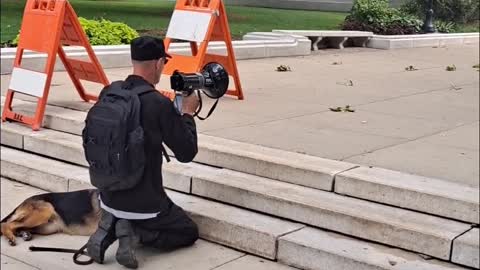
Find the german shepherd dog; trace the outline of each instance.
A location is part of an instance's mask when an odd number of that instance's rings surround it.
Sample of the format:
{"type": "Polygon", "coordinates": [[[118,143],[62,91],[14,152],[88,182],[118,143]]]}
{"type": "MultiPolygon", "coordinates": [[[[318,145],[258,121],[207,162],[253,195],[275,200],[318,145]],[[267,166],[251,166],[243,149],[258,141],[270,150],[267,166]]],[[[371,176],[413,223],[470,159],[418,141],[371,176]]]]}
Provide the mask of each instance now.
{"type": "Polygon", "coordinates": [[[62,232],[71,235],[82,235],[89,236],[93,234],[97,229],[101,213],[98,197],[99,192],[95,189],[86,189],[77,191],[56,193],[52,192],[31,196],[25,200],[8,215],[1,220],[1,234],[7,238],[10,245],[16,245],[16,236],[21,237],[26,241],[32,240],[32,234],[48,235],[62,232]]]}

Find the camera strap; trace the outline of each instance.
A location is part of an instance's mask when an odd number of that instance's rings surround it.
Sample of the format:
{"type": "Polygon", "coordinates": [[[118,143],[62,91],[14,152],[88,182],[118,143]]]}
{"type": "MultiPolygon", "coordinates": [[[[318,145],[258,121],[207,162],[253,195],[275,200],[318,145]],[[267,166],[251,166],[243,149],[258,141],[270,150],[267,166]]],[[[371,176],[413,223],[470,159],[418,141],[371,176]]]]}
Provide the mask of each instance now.
{"type": "Polygon", "coordinates": [[[201,93],[199,90],[198,94],[199,100],[199,106],[197,110],[194,114],[193,116],[196,117],[201,120],[206,120],[212,114],[216,107],[218,103],[219,99],[216,99],[215,103],[214,104],[210,109],[206,117],[201,117],[199,114],[202,109],[202,102],[201,93]]]}

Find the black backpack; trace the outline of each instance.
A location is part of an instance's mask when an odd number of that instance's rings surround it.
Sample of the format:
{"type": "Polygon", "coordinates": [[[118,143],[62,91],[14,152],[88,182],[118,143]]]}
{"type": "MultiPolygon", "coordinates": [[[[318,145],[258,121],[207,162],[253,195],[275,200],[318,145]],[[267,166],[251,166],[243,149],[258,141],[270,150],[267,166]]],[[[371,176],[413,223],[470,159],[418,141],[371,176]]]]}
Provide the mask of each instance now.
{"type": "Polygon", "coordinates": [[[85,126],[82,132],[83,146],[86,159],[89,165],[90,183],[102,191],[114,191],[130,189],[141,181],[145,165],[144,131],[141,125],[141,106],[139,95],[155,90],[151,86],[145,85],[129,89],[128,84],[123,81],[115,81],[104,90],[96,103],[89,111],[85,120],[85,126]]]}

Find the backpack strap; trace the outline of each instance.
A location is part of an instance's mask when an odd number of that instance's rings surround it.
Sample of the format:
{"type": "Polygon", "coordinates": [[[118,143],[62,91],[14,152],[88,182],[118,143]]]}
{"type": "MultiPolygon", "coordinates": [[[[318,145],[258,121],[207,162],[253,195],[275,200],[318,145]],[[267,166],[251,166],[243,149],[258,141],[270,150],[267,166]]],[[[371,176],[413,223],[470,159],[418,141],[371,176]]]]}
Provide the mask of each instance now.
{"type": "MultiPolygon", "coordinates": [[[[152,86],[146,84],[142,84],[142,85],[137,86],[130,90],[132,91],[139,96],[149,92],[156,91],[152,86]]],[[[162,142],[161,146],[161,150],[168,163],[169,162],[171,161],[165,148],[162,142]]]]}
{"type": "Polygon", "coordinates": [[[131,90],[136,94],[139,96],[149,92],[156,91],[152,86],[145,84],[143,84],[132,88],[131,90]]]}

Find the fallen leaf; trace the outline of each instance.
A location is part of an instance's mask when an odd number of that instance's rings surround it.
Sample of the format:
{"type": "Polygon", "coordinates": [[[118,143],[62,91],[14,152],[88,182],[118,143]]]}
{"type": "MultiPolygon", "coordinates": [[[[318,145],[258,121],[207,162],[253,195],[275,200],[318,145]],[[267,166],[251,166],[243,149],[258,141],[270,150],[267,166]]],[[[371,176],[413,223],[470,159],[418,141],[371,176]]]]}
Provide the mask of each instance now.
{"type": "Polygon", "coordinates": [[[456,71],[456,66],[454,65],[450,66],[448,66],[446,67],[446,71],[456,71]]]}
{"type": "Polygon", "coordinates": [[[414,71],[418,70],[418,69],[411,65],[407,67],[404,69],[407,71],[414,71]]]}
{"type": "Polygon", "coordinates": [[[393,266],[394,266],[398,263],[396,261],[390,260],[389,259],[389,264],[393,266]]]}
{"type": "Polygon", "coordinates": [[[281,72],[291,71],[291,68],[289,66],[285,65],[281,65],[277,67],[276,70],[276,71],[281,72]]]}

